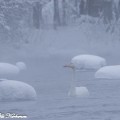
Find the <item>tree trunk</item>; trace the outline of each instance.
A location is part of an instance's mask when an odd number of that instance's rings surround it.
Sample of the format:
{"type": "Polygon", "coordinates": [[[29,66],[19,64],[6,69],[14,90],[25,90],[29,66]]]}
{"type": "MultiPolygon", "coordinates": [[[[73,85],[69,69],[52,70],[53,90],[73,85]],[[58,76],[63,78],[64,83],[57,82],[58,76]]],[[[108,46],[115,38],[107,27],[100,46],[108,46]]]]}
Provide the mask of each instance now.
{"type": "Polygon", "coordinates": [[[62,0],[62,25],[66,25],[66,1],[64,0],[62,0]]]}
{"type": "Polygon", "coordinates": [[[54,0],[54,27],[56,30],[57,26],[58,26],[62,23],[60,23],[60,18],[59,9],[58,0],[54,0]]]}
{"type": "Polygon", "coordinates": [[[84,0],[81,0],[79,6],[79,16],[83,14],[85,14],[85,4],[84,0]]]}
{"type": "Polygon", "coordinates": [[[104,18],[104,23],[110,23],[112,19],[113,15],[112,14],[112,1],[104,1],[104,6],[103,10],[104,18]]]}
{"type": "Polygon", "coordinates": [[[78,12],[78,0],[75,0],[75,4],[76,12],[78,12]]]}
{"type": "Polygon", "coordinates": [[[42,5],[38,2],[37,1],[33,7],[33,24],[36,29],[39,29],[42,23],[42,5]]]}

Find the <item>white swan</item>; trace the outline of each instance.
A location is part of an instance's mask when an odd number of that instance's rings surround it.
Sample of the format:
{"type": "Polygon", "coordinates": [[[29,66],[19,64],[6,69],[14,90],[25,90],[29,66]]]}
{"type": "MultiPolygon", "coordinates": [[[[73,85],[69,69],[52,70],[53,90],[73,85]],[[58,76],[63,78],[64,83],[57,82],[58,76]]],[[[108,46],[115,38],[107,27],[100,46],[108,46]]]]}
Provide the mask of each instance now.
{"type": "Polygon", "coordinates": [[[75,82],[75,72],[76,70],[83,71],[91,71],[99,69],[101,67],[105,66],[106,64],[106,60],[103,58],[98,56],[92,55],[80,55],[73,57],[70,64],[63,66],[66,67],[72,68],[73,72],[73,78],[71,83],[71,87],[69,92],[68,95],[71,96],[77,96],[84,97],[89,95],[89,92],[87,88],[85,87],[76,87],[75,82]]]}
{"type": "Polygon", "coordinates": [[[89,92],[87,88],[83,86],[79,87],[76,87],[76,83],[75,79],[76,81],[75,76],[75,69],[73,69],[73,76],[71,84],[70,89],[68,93],[68,96],[77,97],[88,97],[89,96],[89,92]]]}
{"type": "Polygon", "coordinates": [[[17,74],[22,70],[26,69],[26,64],[23,62],[17,62],[16,65],[15,65],[8,63],[0,63],[0,77],[12,76],[17,74]]]}
{"type": "Polygon", "coordinates": [[[7,80],[3,79],[0,79],[0,101],[16,101],[31,100],[36,100],[37,97],[35,89],[31,86],[23,82],[13,80],[9,80],[5,79],[7,80]]]}

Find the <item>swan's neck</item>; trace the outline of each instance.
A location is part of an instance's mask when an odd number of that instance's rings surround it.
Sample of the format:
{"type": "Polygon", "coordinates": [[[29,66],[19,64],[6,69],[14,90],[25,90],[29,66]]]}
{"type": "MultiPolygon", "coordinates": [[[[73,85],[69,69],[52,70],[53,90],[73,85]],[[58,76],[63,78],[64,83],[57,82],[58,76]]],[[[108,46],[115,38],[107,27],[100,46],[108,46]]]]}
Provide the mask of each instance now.
{"type": "Polygon", "coordinates": [[[74,69],[73,70],[72,79],[71,83],[71,87],[75,87],[76,85],[76,73],[74,69]]]}
{"type": "Polygon", "coordinates": [[[72,76],[72,78],[70,90],[68,94],[70,96],[75,96],[76,94],[76,76],[75,69],[73,69],[72,76]]]}

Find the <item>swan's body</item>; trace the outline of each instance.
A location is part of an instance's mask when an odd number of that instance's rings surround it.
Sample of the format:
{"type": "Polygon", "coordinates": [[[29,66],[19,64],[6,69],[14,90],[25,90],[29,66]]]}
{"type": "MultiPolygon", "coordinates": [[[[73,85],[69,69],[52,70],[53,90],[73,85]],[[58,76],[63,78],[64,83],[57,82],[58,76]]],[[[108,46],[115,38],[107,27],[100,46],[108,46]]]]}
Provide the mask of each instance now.
{"type": "Polygon", "coordinates": [[[89,92],[87,88],[87,87],[82,86],[78,87],[76,87],[76,80],[75,75],[76,77],[75,72],[75,70],[73,70],[73,77],[71,83],[70,89],[68,93],[68,96],[75,97],[88,97],[89,96],[89,92]]]}
{"type": "Polygon", "coordinates": [[[89,92],[87,88],[85,87],[75,87],[71,89],[70,89],[68,93],[68,97],[69,96],[75,97],[73,96],[80,97],[88,97],[89,96],[89,92]]]}
{"type": "Polygon", "coordinates": [[[23,100],[21,101],[26,100],[35,100],[37,97],[36,92],[33,87],[23,82],[11,80],[7,80],[1,79],[0,82],[0,101],[18,101],[23,100]]]}
{"type": "Polygon", "coordinates": [[[69,92],[68,95],[71,96],[78,96],[82,97],[89,96],[89,92],[87,88],[83,86],[81,87],[76,87],[75,82],[75,72],[76,70],[83,71],[91,71],[96,70],[106,65],[106,60],[103,58],[98,56],[92,55],[80,55],[73,57],[70,64],[63,66],[66,67],[72,68],[73,72],[73,79],[71,83],[71,87],[69,92]]]}
{"type": "Polygon", "coordinates": [[[116,65],[112,66],[107,66],[103,67],[96,72],[95,74],[95,78],[99,78],[108,79],[120,79],[120,65],[116,65]]]}
{"type": "Polygon", "coordinates": [[[25,63],[21,62],[17,62],[16,65],[15,65],[8,63],[0,63],[0,77],[12,76],[18,74],[21,70],[26,69],[26,67],[25,63]]]}

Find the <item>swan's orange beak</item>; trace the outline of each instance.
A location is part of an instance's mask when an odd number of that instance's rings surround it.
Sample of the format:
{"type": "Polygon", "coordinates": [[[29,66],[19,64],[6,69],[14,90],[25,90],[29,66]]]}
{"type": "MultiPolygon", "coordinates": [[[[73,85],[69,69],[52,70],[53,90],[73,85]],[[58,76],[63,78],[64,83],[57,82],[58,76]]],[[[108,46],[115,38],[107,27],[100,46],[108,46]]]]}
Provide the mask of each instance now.
{"type": "Polygon", "coordinates": [[[74,69],[75,68],[73,64],[68,64],[63,66],[66,67],[74,69]]]}
{"type": "Polygon", "coordinates": [[[64,65],[63,67],[70,67],[68,65],[64,65]]]}

